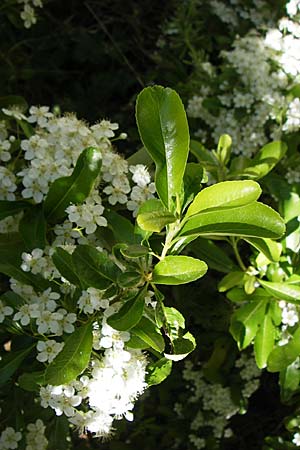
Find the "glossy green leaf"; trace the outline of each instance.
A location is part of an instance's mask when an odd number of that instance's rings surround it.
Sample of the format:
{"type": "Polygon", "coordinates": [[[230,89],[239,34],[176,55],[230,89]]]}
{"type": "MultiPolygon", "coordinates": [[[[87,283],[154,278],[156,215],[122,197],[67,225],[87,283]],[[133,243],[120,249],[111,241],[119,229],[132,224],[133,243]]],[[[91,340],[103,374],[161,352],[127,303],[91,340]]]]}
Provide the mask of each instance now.
{"type": "Polygon", "coordinates": [[[227,164],[230,158],[231,152],[232,139],[231,138],[228,134],[224,134],[220,136],[218,143],[217,150],[217,154],[218,158],[223,165],[227,164]]]}
{"type": "Polygon", "coordinates": [[[228,274],[219,282],[218,287],[219,292],[224,292],[234,287],[242,284],[244,280],[245,274],[244,272],[240,271],[233,271],[228,274]]]}
{"type": "Polygon", "coordinates": [[[132,335],[137,337],[147,343],[148,347],[152,348],[160,353],[164,351],[165,345],[164,339],[159,330],[154,323],[145,317],[142,317],[138,325],[131,329],[130,332],[132,335]]]}
{"type": "Polygon", "coordinates": [[[48,366],[45,373],[45,384],[60,385],[69,383],[85,370],[89,363],[92,349],[93,336],[92,333],[92,323],[88,323],[78,328],[65,340],[65,344],[62,350],[48,366]]]}
{"type": "Polygon", "coordinates": [[[123,256],[134,259],[136,258],[140,258],[145,256],[148,255],[149,251],[150,250],[146,247],[142,245],[136,244],[132,244],[134,245],[128,245],[121,248],[120,250],[123,256]]]}
{"type": "Polygon", "coordinates": [[[176,285],[188,283],[196,280],[202,277],[206,273],[207,269],[207,265],[203,261],[187,256],[166,256],[163,260],[159,261],[155,266],[152,273],[152,282],[155,284],[167,284],[176,285]]]}
{"type": "Polygon", "coordinates": [[[21,350],[8,352],[1,358],[0,363],[0,385],[4,385],[17,370],[23,361],[33,349],[34,345],[21,350]]]}
{"type": "Polygon", "coordinates": [[[81,282],[76,272],[75,266],[73,260],[72,255],[62,248],[60,247],[56,247],[52,257],[53,262],[56,267],[62,276],[71,283],[76,286],[81,286],[81,282]]]}
{"type": "Polygon", "coordinates": [[[211,211],[203,211],[188,218],[185,222],[179,234],[182,235],[196,235],[200,236],[204,235],[225,236],[231,235],[236,236],[244,236],[270,238],[278,238],[282,236],[285,230],[285,226],[283,220],[278,213],[271,208],[261,203],[254,202],[245,206],[227,209],[218,209],[211,211]]]}
{"type": "Polygon", "coordinates": [[[174,90],[160,86],[146,87],[138,96],[136,106],[136,118],[141,140],[156,164],[155,183],[158,194],[167,209],[171,210],[173,200],[181,190],[182,182],[189,150],[189,133],[187,120],[183,104],[179,96],[174,90]]]}
{"type": "Polygon", "coordinates": [[[186,214],[186,218],[200,212],[217,208],[233,208],[247,205],[257,200],[261,193],[261,188],[256,182],[249,180],[245,180],[243,181],[226,181],[215,184],[208,187],[199,192],[190,206],[186,214]]]}
{"type": "Polygon", "coordinates": [[[163,381],[169,376],[172,370],[172,361],[167,359],[168,358],[163,357],[157,361],[148,365],[147,368],[147,372],[146,381],[149,386],[154,385],[160,384],[163,381]]]}
{"type": "Polygon", "coordinates": [[[19,232],[22,237],[25,244],[26,249],[30,252],[36,248],[44,249],[47,243],[46,238],[47,225],[42,208],[37,204],[26,211],[20,222],[19,227],[19,232]]]}
{"type": "Polygon", "coordinates": [[[75,204],[82,203],[90,193],[94,185],[96,179],[99,174],[101,166],[101,152],[97,148],[89,147],[82,152],[78,159],[75,167],[71,176],[59,178],[53,182],[45,199],[44,208],[45,213],[48,222],[53,223],[60,221],[66,217],[66,208],[71,204],[75,204]]]}
{"type": "Polygon", "coordinates": [[[125,331],[129,330],[139,323],[142,317],[143,312],[145,303],[145,289],[143,289],[137,296],[125,302],[118,312],[107,318],[107,322],[111,327],[119,331],[125,331]]]}
{"type": "Polygon", "coordinates": [[[183,359],[196,348],[196,343],[195,339],[191,333],[187,331],[183,336],[172,341],[172,344],[173,350],[172,354],[164,354],[165,357],[173,361],[178,361],[183,359]]]}
{"type": "Polygon", "coordinates": [[[218,160],[213,152],[208,150],[199,142],[195,140],[191,139],[190,144],[190,150],[192,154],[196,157],[199,162],[205,169],[211,173],[217,172],[219,164],[218,160]]]}
{"type": "Polygon", "coordinates": [[[267,367],[268,371],[273,372],[279,372],[283,370],[293,363],[300,354],[300,328],[297,328],[293,336],[287,344],[274,348],[270,354],[267,363],[267,367]]]}
{"type": "Polygon", "coordinates": [[[259,325],[262,323],[266,308],[267,300],[261,300],[257,301],[253,300],[240,308],[234,313],[231,319],[230,332],[237,343],[240,350],[246,348],[252,341],[256,335],[258,330],[259,325]]]}
{"type": "Polygon", "coordinates": [[[23,201],[14,201],[0,200],[0,220],[1,220],[9,216],[15,215],[16,214],[25,209],[30,207],[31,205],[30,203],[23,201]]]}
{"type": "Polygon", "coordinates": [[[251,178],[255,179],[259,179],[263,177],[269,173],[282,158],[285,154],[287,150],[287,145],[283,142],[279,141],[275,141],[265,145],[255,156],[251,161],[251,165],[244,169],[240,174],[243,177],[251,178]]]}
{"type": "Polygon", "coordinates": [[[91,246],[85,245],[78,245],[72,255],[72,260],[78,277],[88,286],[103,290],[109,287],[112,283],[117,281],[117,277],[121,271],[104,252],[100,252],[91,246]]]}
{"type": "Polygon", "coordinates": [[[207,182],[207,176],[202,166],[198,163],[187,163],[186,168],[183,179],[184,185],[184,193],[183,209],[191,202],[201,189],[201,184],[207,182]]]}
{"type": "Polygon", "coordinates": [[[294,284],[290,284],[285,282],[279,283],[260,280],[260,284],[264,287],[269,294],[280,300],[285,300],[285,301],[299,305],[300,301],[300,286],[294,284]]]}
{"type": "Polygon", "coordinates": [[[150,199],[145,201],[139,209],[137,217],[137,223],[142,230],[153,232],[160,232],[166,225],[175,221],[176,217],[165,208],[162,202],[158,199],[150,199]]]}
{"type": "Polygon", "coordinates": [[[249,237],[251,238],[244,238],[246,242],[247,242],[265,255],[270,261],[277,262],[279,261],[282,250],[282,245],[280,242],[276,242],[270,239],[268,239],[249,237]]]}
{"type": "Polygon", "coordinates": [[[255,358],[257,365],[260,369],[266,367],[268,358],[274,346],[275,338],[275,327],[273,323],[272,318],[270,314],[265,314],[261,322],[258,327],[258,331],[255,337],[254,342],[254,346],[255,358]]]}

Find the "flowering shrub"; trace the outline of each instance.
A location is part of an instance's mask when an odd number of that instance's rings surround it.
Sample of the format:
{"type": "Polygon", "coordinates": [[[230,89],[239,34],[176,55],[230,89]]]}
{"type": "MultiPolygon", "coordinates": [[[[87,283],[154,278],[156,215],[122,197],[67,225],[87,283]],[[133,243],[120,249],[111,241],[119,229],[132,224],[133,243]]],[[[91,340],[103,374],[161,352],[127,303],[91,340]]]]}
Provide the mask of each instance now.
{"type": "MultiPolygon", "coordinates": [[[[155,165],[154,184],[146,167],[141,164],[131,165],[116,153],[111,143],[126,135],[114,136],[118,125],[105,121],[89,126],[72,115],[58,117],[46,107],[31,107],[28,114],[20,98],[7,98],[2,109],[1,136],[3,147],[0,209],[1,227],[0,271],[4,275],[1,299],[2,359],[0,363],[0,382],[11,387],[3,392],[1,407],[6,418],[1,438],[4,448],[17,448],[19,440],[31,442],[34,427],[38,427],[37,442],[29,448],[56,448],[58,439],[67,447],[67,427],[100,437],[110,435],[114,421],[123,418],[133,420],[134,401],[150,386],[162,382],[171,372],[172,362],[184,359],[195,347],[195,339],[185,328],[185,318],[176,308],[165,305],[162,285],[173,286],[189,283],[203,277],[215,254],[224,255],[212,240],[224,239],[231,244],[240,266],[221,281],[220,290],[230,292],[229,299],[239,297],[244,305],[232,315],[231,333],[242,350],[255,339],[255,356],[258,366],[278,370],[278,352],[284,351],[281,334],[275,338],[275,327],[280,327],[280,308],[270,297],[292,288],[297,292],[297,286],[288,281],[280,284],[262,279],[268,269],[260,269],[280,260],[281,246],[273,240],[281,237],[285,231],[284,221],[273,209],[257,201],[261,193],[260,184],[247,178],[259,178],[269,173],[286,152],[286,146],[278,141],[264,147],[253,162],[238,174],[245,179],[222,182],[200,189],[207,181],[206,173],[227,173],[226,165],[230,157],[230,137],[221,136],[217,151],[211,154],[195,141],[190,144],[187,121],[180,98],[172,89],[155,86],[143,90],[137,99],[136,116],[141,139],[155,165]],[[260,251],[255,268],[244,266],[236,246],[241,238],[260,251]],[[33,407],[24,410],[16,403],[11,417],[10,395],[17,395],[33,407]],[[188,161],[189,149],[202,163],[188,161]],[[65,430],[58,436],[51,431],[57,424],[65,430]],[[21,425],[15,425],[15,415],[21,425]]],[[[283,308],[289,308],[292,295],[288,290],[283,308]]],[[[288,345],[294,342],[293,330],[289,331],[288,345]]]]}

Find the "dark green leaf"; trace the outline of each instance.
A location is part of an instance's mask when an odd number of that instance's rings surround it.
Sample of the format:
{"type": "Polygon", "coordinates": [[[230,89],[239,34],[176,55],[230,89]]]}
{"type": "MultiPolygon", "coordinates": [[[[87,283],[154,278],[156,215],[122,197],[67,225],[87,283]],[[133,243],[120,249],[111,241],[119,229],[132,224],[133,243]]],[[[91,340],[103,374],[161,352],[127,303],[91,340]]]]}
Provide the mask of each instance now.
{"type": "Polygon", "coordinates": [[[71,204],[83,203],[92,190],[96,179],[99,174],[101,166],[101,153],[97,148],[89,147],[82,152],[78,159],[72,175],[68,177],[63,177],[58,179],[53,182],[46,197],[44,207],[46,217],[48,222],[53,223],[60,221],[66,217],[66,208],[71,204]]]}
{"type": "Polygon", "coordinates": [[[139,236],[135,233],[135,229],[133,224],[127,219],[116,212],[112,210],[105,209],[104,215],[108,222],[108,226],[111,230],[117,243],[120,242],[131,244],[139,243],[141,240],[139,236]]]}
{"type": "Polygon", "coordinates": [[[226,273],[231,271],[236,270],[236,266],[227,253],[210,240],[203,238],[197,238],[189,248],[192,253],[198,258],[204,260],[207,264],[209,268],[222,272],[226,273]]]}
{"type": "Polygon", "coordinates": [[[163,352],[165,345],[164,340],[158,328],[150,320],[143,316],[138,325],[131,329],[130,333],[134,336],[136,336],[148,344],[148,347],[152,348],[160,353],[163,352]]]}
{"type": "Polygon", "coordinates": [[[19,351],[15,351],[7,352],[2,358],[0,362],[0,385],[4,385],[17,370],[23,361],[26,357],[33,349],[34,345],[31,345],[30,347],[23,349],[19,351]]]}
{"type": "Polygon", "coordinates": [[[36,248],[44,249],[47,243],[46,239],[46,235],[47,225],[42,209],[40,205],[36,205],[27,210],[21,220],[19,226],[19,232],[23,239],[26,249],[30,252],[36,248]]]}
{"type": "Polygon", "coordinates": [[[267,300],[262,300],[256,301],[254,300],[249,303],[243,306],[236,311],[233,315],[231,319],[230,332],[241,350],[247,347],[252,341],[256,335],[259,326],[263,320],[267,303],[267,300]]]}
{"type": "Polygon", "coordinates": [[[282,247],[281,243],[277,242],[274,241],[270,239],[257,238],[251,237],[253,238],[244,238],[244,240],[261,252],[267,257],[270,261],[277,262],[279,261],[282,249],[282,247]]]}
{"type": "Polygon", "coordinates": [[[31,205],[30,203],[23,201],[14,201],[0,200],[0,220],[18,213],[23,210],[30,207],[31,205]]]}
{"type": "Polygon", "coordinates": [[[27,391],[32,391],[32,392],[41,390],[40,389],[40,387],[43,383],[44,379],[44,371],[37,371],[39,372],[23,373],[18,379],[18,383],[21,388],[27,391]]]}
{"type": "Polygon", "coordinates": [[[72,260],[78,277],[88,286],[103,290],[107,288],[113,283],[117,281],[120,270],[104,252],[100,252],[93,247],[86,245],[78,245],[72,255],[72,260]]]}
{"type": "Polygon", "coordinates": [[[60,273],[65,279],[76,286],[81,286],[81,282],[76,272],[75,267],[73,260],[72,255],[60,247],[56,247],[52,257],[53,262],[60,273]]]}
{"type": "Polygon", "coordinates": [[[137,123],[141,139],[155,163],[156,167],[155,181],[158,194],[164,204],[168,210],[172,210],[172,204],[173,200],[181,190],[182,182],[189,150],[189,133],[187,120],[184,108],[180,98],[174,90],[160,86],[146,87],[138,96],[136,106],[136,115],[137,123]]]}
{"type": "Polygon", "coordinates": [[[281,398],[283,402],[289,401],[295,392],[299,391],[300,376],[299,362],[297,358],[295,361],[280,372],[279,382],[281,390],[281,398]]]}
{"type": "Polygon", "coordinates": [[[172,341],[173,352],[172,354],[168,354],[164,353],[166,358],[174,361],[178,361],[183,359],[196,348],[196,343],[195,339],[191,333],[187,331],[183,336],[172,341]]]}
{"type": "Polygon", "coordinates": [[[143,289],[137,296],[129,300],[123,305],[119,311],[111,316],[107,319],[107,323],[113,328],[119,331],[126,331],[132,328],[140,322],[143,313],[145,301],[145,289],[143,289]]]}
{"type": "Polygon", "coordinates": [[[76,379],[76,377],[84,371],[88,365],[92,348],[93,337],[92,332],[92,323],[88,323],[78,328],[66,339],[65,344],[62,350],[47,368],[45,374],[45,384],[57,385],[66,384],[76,379]]]}

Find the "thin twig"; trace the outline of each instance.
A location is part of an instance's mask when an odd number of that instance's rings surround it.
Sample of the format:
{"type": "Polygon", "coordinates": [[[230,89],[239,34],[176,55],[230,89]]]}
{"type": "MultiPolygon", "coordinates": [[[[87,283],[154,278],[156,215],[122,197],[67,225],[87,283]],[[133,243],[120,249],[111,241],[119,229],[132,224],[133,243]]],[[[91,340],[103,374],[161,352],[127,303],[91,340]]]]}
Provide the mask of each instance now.
{"type": "Polygon", "coordinates": [[[124,53],[120,48],[113,38],[113,37],[104,24],[96,14],[89,4],[88,2],[83,3],[93,16],[101,28],[104,33],[105,33],[112,43],[116,51],[117,51],[134,75],[136,79],[141,86],[142,88],[146,86],[145,85],[141,78],[124,53]]]}

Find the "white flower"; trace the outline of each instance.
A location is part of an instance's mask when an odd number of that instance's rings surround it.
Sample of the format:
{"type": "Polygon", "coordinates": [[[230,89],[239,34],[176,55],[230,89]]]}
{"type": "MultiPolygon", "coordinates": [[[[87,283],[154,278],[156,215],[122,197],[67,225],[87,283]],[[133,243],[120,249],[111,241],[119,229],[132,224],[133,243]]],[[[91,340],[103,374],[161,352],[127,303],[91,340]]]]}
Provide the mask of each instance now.
{"type": "Polygon", "coordinates": [[[22,434],[20,432],[16,432],[12,427],[6,427],[1,434],[0,439],[0,448],[4,450],[15,449],[17,449],[18,445],[18,443],[21,439],[22,438],[22,434]]]}
{"type": "Polygon", "coordinates": [[[22,11],[20,15],[22,19],[24,22],[24,26],[25,28],[29,28],[34,24],[35,24],[37,19],[36,18],[34,9],[28,4],[25,4],[24,6],[24,10],[22,11]]]}
{"type": "Polygon", "coordinates": [[[300,432],[299,434],[298,432],[294,434],[292,441],[296,446],[300,447],[300,432]]]}
{"type": "Polygon", "coordinates": [[[18,120],[27,120],[26,116],[22,113],[24,112],[23,108],[18,105],[13,105],[8,108],[2,108],[2,112],[6,115],[14,118],[18,120]]]}
{"type": "Polygon", "coordinates": [[[37,122],[37,124],[41,127],[45,127],[47,123],[49,118],[53,117],[53,113],[49,112],[49,107],[47,106],[42,106],[38,107],[34,106],[31,106],[29,110],[30,115],[28,118],[28,122],[33,123],[37,122]]]}
{"type": "Polygon", "coordinates": [[[46,450],[48,444],[48,440],[45,436],[45,428],[46,428],[42,421],[43,420],[37,419],[35,423],[31,423],[27,425],[26,442],[26,446],[25,450],[46,450]]]}
{"type": "Polygon", "coordinates": [[[133,174],[132,178],[135,183],[140,187],[144,187],[149,184],[151,180],[150,177],[149,173],[147,169],[144,165],[140,164],[137,164],[139,165],[129,167],[130,172],[133,174]]]}
{"type": "Polygon", "coordinates": [[[43,362],[47,362],[51,363],[57,355],[62,349],[64,345],[64,343],[60,343],[55,341],[56,340],[48,340],[46,341],[38,341],[37,345],[37,349],[39,353],[36,357],[38,361],[43,362]]]}
{"type": "Polygon", "coordinates": [[[20,307],[18,312],[14,315],[13,319],[16,321],[20,321],[21,325],[26,326],[29,324],[31,319],[39,317],[40,313],[39,309],[37,304],[25,304],[20,307]]]}
{"type": "Polygon", "coordinates": [[[5,320],[5,316],[9,316],[9,315],[13,314],[13,308],[9,306],[5,306],[5,305],[0,299],[0,323],[1,323],[5,320]]]}

